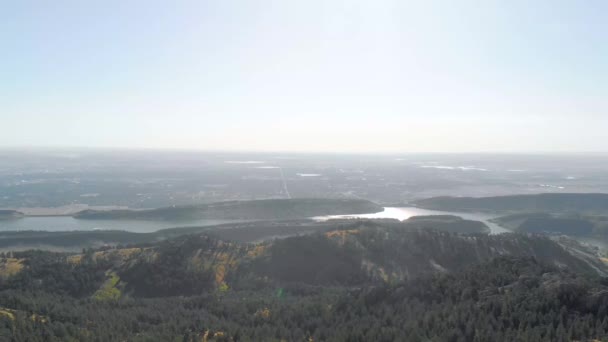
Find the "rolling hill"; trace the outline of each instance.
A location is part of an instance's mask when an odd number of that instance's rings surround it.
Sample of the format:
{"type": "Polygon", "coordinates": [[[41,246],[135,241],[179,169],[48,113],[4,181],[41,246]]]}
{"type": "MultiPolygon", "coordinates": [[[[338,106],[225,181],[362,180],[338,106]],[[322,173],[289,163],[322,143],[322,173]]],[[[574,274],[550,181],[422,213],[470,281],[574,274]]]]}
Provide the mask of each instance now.
{"type": "Polygon", "coordinates": [[[200,232],[155,242],[117,248],[87,249],[79,253],[31,251],[2,253],[0,257],[0,336],[14,336],[17,341],[73,340],[83,341],[110,340],[149,341],[153,340],[212,341],[350,340],[362,336],[368,339],[420,341],[433,340],[512,340],[520,334],[532,336],[522,341],[550,340],[557,332],[572,339],[584,340],[599,337],[608,331],[602,320],[608,310],[608,288],[600,276],[607,274],[608,269],[593,251],[571,240],[554,240],[542,236],[518,234],[458,234],[427,229],[404,229],[405,224],[388,221],[352,221],[334,223],[334,229],[255,244],[224,241],[200,232]]]}
{"type": "MultiPolygon", "coordinates": [[[[432,230],[406,229],[372,221],[359,221],[340,225],[339,229],[265,242],[260,244],[247,244],[223,241],[203,233],[181,236],[155,243],[137,244],[122,248],[105,248],[99,251],[82,254],[39,252],[16,252],[12,254],[26,267],[12,279],[19,286],[47,287],[45,277],[52,276],[54,286],[67,290],[72,284],[61,284],[56,273],[47,274],[36,268],[51,265],[70,274],[91,268],[96,271],[84,277],[93,279],[99,274],[116,274],[127,293],[137,296],[193,295],[215,290],[224,284],[234,288],[249,288],[257,284],[263,287],[275,284],[299,283],[328,286],[357,286],[397,282],[428,274],[460,271],[468,266],[503,256],[534,257],[540,261],[588,274],[593,273],[608,274],[606,266],[595,256],[594,252],[572,242],[566,246],[546,237],[515,234],[491,235],[482,234],[464,235],[432,230]],[[27,277],[19,280],[19,274],[27,277]]],[[[92,286],[97,289],[101,284],[92,286]]]]}
{"type": "Polygon", "coordinates": [[[546,193],[548,194],[503,196],[491,197],[438,197],[420,200],[412,203],[419,207],[433,210],[456,211],[481,211],[504,212],[571,212],[594,213],[608,213],[608,194],[594,193],[583,194],[575,193],[546,193]]]}

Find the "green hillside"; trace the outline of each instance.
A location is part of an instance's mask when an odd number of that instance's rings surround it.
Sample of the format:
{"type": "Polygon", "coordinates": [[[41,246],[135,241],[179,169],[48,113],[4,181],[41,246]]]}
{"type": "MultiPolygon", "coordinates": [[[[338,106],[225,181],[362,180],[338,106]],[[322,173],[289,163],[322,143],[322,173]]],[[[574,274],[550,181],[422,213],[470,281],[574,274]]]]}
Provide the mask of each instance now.
{"type": "Polygon", "coordinates": [[[573,242],[566,247],[546,237],[515,234],[491,235],[482,234],[466,235],[430,230],[406,229],[384,226],[380,223],[371,221],[359,221],[340,225],[337,230],[276,240],[258,244],[248,244],[222,241],[206,234],[186,235],[156,243],[137,244],[121,248],[105,248],[97,251],[89,250],[83,254],[40,252],[14,252],[12,256],[26,266],[3,285],[7,288],[29,288],[48,289],[50,285],[60,293],[82,295],[95,290],[102,285],[94,279],[105,279],[105,274],[117,274],[126,293],[136,296],[151,297],[198,294],[218,289],[225,284],[235,289],[293,283],[329,286],[355,286],[397,282],[427,274],[453,272],[498,256],[534,257],[540,261],[585,273],[606,273],[607,268],[591,251],[573,242]],[[72,281],[82,277],[86,282],[72,281]]]}
{"type": "Polygon", "coordinates": [[[608,312],[608,283],[597,275],[607,273],[607,268],[590,250],[570,240],[562,242],[543,237],[517,234],[493,235],[480,234],[466,235],[428,230],[408,229],[382,226],[382,222],[358,221],[341,224],[340,229],[257,244],[225,242],[204,234],[186,235],[157,243],[70,253],[29,251],[0,254],[0,336],[13,336],[14,341],[300,341],[394,340],[413,341],[475,341],[516,340],[527,341],[586,340],[603,336],[608,332],[605,316],[608,312]]]}

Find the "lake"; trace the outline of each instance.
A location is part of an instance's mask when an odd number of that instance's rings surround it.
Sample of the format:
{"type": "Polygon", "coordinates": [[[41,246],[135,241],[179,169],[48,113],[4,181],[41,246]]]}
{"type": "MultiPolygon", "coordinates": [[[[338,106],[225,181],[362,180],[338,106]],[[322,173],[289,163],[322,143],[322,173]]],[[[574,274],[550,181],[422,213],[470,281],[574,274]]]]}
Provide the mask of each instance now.
{"type": "Polygon", "coordinates": [[[482,213],[458,212],[449,212],[423,209],[414,207],[385,207],[384,211],[376,213],[370,214],[340,215],[321,216],[313,218],[322,221],[330,219],[366,218],[367,219],[396,219],[402,221],[410,218],[416,216],[441,215],[450,215],[459,216],[465,219],[479,221],[483,222],[490,228],[491,234],[498,234],[510,232],[509,230],[489,221],[498,215],[494,215],[482,213]]]}
{"type": "MultiPolygon", "coordinates": [[[[100,220],[76,219],[70,216],[28,216],[19,219],[9,220],[0,220],[0,231],[20,231],[27,230],[50,231],[69,231],[78,230],[82,231],[103,230],[120,230],[143,233],[156,231],[162,229],[180,227],[210,226],[228,223],[240,222],[244,220],[212,220],[208,219],[171,221],[165,220],[100,220]]],[[[341,218],[365,218],[369,219],[380,218],[387,218],[405,220],[413,216],[432,215],[456,215],[470,220],[483,221],[490,229],[492,234],[508,232],[508,230],[488,221],[496,216],[480,213],[467,213],[436,211],[410,207],[385,207],[384,211],[372,214],[320,216],[312,219],[320,221],[341,218]]]]}
{"type": "Polygon", "coordinates": [[[9,220],[0,220],[0,231],[20,231],[27,230],[50,231],[68,231],[79,230],[83,231],[102,230],[122,230],[141,233],[153,232],[161,229],[179,227],[208,226],[241,221],[233,220],[208,220],[203,219],[199,220],[164,221],[144,220],[92,220],[76,219],[70,216],[41,216],[39,217],[24,217],[19,219],[9,220]]]}

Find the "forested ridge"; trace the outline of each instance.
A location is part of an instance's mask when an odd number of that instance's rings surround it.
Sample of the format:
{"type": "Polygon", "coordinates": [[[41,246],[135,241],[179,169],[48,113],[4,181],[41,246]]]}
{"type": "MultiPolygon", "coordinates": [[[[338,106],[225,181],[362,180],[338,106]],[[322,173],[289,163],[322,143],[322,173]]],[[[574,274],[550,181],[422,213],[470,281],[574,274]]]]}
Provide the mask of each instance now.
{"type": "Polygon", "coordinates": [[[481,234],[465,235],[429,230],[402,230],[383,223],[361,221],[341,224],[332,231],[256,244],[228,242],[203,234],[188,235],[160,242],[94,250],[88,249],[76,254],[34,251],[5,253],[0,256],[0,335],[2,340],[15,341],[307,341],[560,341],[602,339],[608,334],[608,281],[600,275],[606,268],[581,246],[561,244],[542,236],[515,234],[492,236],[481,234]]]}

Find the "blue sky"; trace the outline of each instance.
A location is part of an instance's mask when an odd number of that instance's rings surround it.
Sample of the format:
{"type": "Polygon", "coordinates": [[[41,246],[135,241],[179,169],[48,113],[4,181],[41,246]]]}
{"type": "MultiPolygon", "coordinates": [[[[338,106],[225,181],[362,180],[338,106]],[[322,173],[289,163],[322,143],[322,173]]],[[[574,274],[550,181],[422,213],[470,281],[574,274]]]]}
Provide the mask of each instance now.
{"type": "Polygon", "coordinates": [[[389,152],[443,152],[608,151],[605,129],[608,125],[608,2],[599,0],[581,1],[431,1],[296,0],[200,1],[26,1],[0,3],[0,146],[175,148],[225,150],[389,152]]]}

